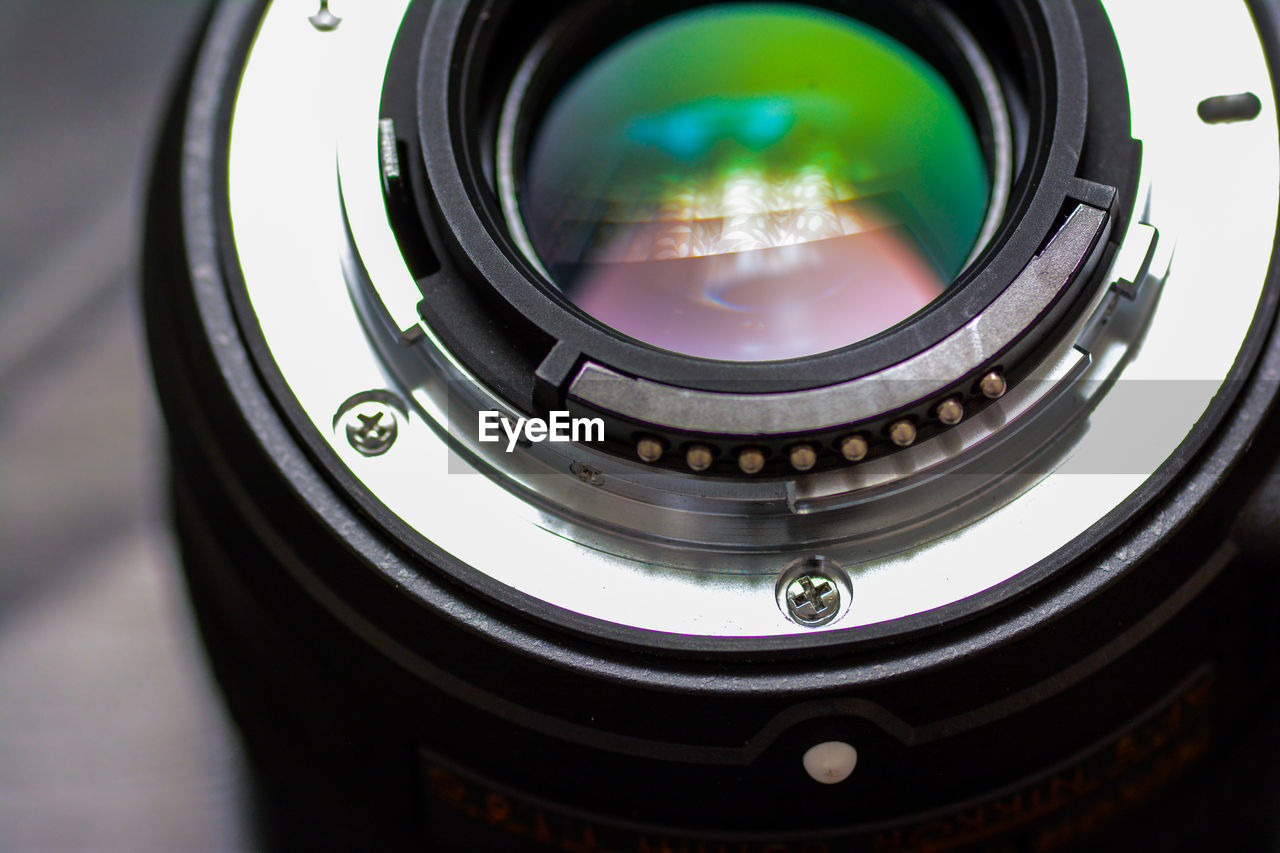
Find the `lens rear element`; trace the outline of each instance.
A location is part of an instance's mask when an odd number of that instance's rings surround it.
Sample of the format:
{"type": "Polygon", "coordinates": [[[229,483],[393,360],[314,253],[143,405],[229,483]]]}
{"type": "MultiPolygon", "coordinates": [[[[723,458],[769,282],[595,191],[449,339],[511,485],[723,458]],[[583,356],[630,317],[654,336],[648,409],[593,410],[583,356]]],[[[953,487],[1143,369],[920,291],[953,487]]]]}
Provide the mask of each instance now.
{"type": "Polygon", "coordinates": [[[797,5],[766,3],[703,7],[664,19],[615,45],[584,67],[552,101],[530,139],[517,229],[526,232],[535,260],[572,303],[618,332],[666,350],[718,360],[769,361],[823,353],[873,336],[906,319],[940,296],[969,259],[986,217],[992,187],[977,130],[943,74],[903,44],[854,18],[797,5]]]}

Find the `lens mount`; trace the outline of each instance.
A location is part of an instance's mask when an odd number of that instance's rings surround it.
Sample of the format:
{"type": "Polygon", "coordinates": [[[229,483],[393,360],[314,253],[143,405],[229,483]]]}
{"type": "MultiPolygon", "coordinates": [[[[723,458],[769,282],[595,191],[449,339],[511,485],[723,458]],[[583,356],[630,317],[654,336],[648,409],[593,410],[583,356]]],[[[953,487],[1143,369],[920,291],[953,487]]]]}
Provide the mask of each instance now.
{"type": "MultiPolygon", "coordinates": [[[[520,101],[543,89],[536,70],[550,64],[552,81],[564,77],[521,16],[500,3],[482,14],[436,15],[424,35],[412,23],[403,29],[398,49],[420,57],[456,56],[446,76],[434,62],[422,61],[416,87],[404,93],[404,70],[389,76],[383,109],[401,128],[416,115],[420,134],[404,143],[408,160],[425,162],[413,208],[436,211],[433,225],[420,231],[411,216],[396,221],[403,245],[443,227],[433,255],[458,259],[461,273],[446,264],[421,281],[423,318],[450,351],[482,383],[523,411],[571,410],[604,418],[609,449],[633,459],[638,438],[656,439],[666,451],[657,464],[682,469],[691,446],[713,450],[712,474],[739,476],[738,456],[746,446],[764,452],[764,475],[789,473],[790,449],[800,443],[816,449],[818,470],[847,467],[838,447],[852,435],[866,437],[870,459],[896,451],[891,428],[906,421],[921,439],[946,431],[936,407],[951,399],[974,411],[988,402],[977,386],[993,370],[1015,379],[1031,372],[1022,361],[1071,310],[1088,306],[1076,298],[1103,253],[1111,228],[1125,225],[1136,191],[1138,150],[1121,129],[1128,124],[1123,78],[1098,81],[1099,88],[1114,90],[1089,101],[1085,40],[1071,8],[1051,4],[1003,4],[999,17],[980,16],[987,44],[1004,45],[1000,71],[967,58],[984,55],[959,13],[937,4],[911,4],[909,13],[874,13],[882,4],[834,4],[850,15],[865,15],[894,32],[938,33],[927,52],[958,54],[973,76],[985,104],[1012,103],[1018,116],[1036,116],[1035,123],[1021,121],[1016,159],[1020,166],[1000,232],[938,303],[891,331],[831,354],[767,363],[727,363],[676,355],[624,338],[571,308],[530,262],[507,226],[513,214],[510,186],[503,215],[502,180],[515,181],[512,155],[522,135],[520,101]],[[1012,283],[1034,277],[1033,262],[1082,203],[1108,214],[1094,226],[1093,240],[1072,258],[1054,260],[1068,273],[1029,300],[1012,283]],[[1006,330],[1001,337],[984,333],[982,349],[965,345],[988,310],[1006,330]],[[1081,160],[1085,147],[1111,152],[1105,162],[1081,160]],[[681,409],[715,413],[707,419],[680,417],[681,409]],[[893,393],[866,395],[868,384],[893,393]],[[499,341],[482,332],[502,327],[499,341]],[[531,57],[511,68],[510,56],[531,57]],[[501,101],[482,93],[511,92],[501,101]],[[863,404],[845,410],[851,396],[863,404]],[[1085,103],[1096,111],[1091,125],[1085,103]]],[[[1012,158],[989,106],[982,109],[993,163],[1012,158]]],[[[558,32],[596,20],[588,8],[575,7],[544,39],[582,41],[558,32]]],[[[613,17],[632,27],[687,3],[613,17]]],[[[1094,52],[1107,51],[1106,39],[1093,38],[1094,52]]]]}
{"type": "MultiPolygon", "coordinates": [[[[289,111],[279,106],[294,78],[250,57],[229,124],[229,212],[236,262],[245,274],[245,328],[261,327],[269,348],[264,370],[287,377],[279,394],[300,401],[300,430],[316,430],[331,465],[375,518],[472,588],[576,630],[642,629],[638,641],[682,645],[674,636],[803,638],[833,632],[832,642],[948,606],[956,616],[989,606],[1044,575],[1033,568],[1114,511],[1171,456],[1221,387],[1237,351],[1206,349],[1186,374],[1182,343],[1155,333],[1201,311],[1161,289],[1179,230],[1175,207],[1162,208],[1149,192],[1161,179],[1193,203],[1196,245],[1224,239],[1210,214],[1230,188],[1177,183],[1176,169],[1144,161],[1137,178],[1128,118],[1131,103],[1150,110],[1157,81],[1123,84],[1126,55],[1145,55],[1148,33],[1127,25],[1125,6],[1077,5],[1001,3],[1000,26],[1059,50],[1048,34],[1068,30],[1063,59],[1040,66],[1008,68],[981,25],[965,21],[997,70],[1010,104],[1015,79],[1056,80],[1087,59],[1088,109],[1080,92],[1041,97],[1070,118],[1061,131],[1027,131],[1027,140],[1047,138],[1021,168],[1009,209],[1024,212],[971,268],[975,281],[1007,266],[1002,296],[975,315],[958,361],[996,343],[1002,394],[985,395],[982,356],[947,397],[931,394],[951,359],[899,376],[869,394],[843,387],[865,374],[782,373],[783,363],[708,363],[634,345],[587,322],[556,301],[508,235],[494,183],[484,173],[509,85],[487,90],[476,77],[495,71],[475,53],[515,25],[494,6],[408,4],[371,15],[367,24],[321,44],[284,31],[285,14],[268,10],[258,37],[264,51],[285,50],[313,73],[338,50],[347,72],[289,111]],[[496,411],[513,420],[560,406],[589,415],[601,411],[551,389],[603,370],[620,409],[655,388],[691,418],[704,415],[707,399],[726,401],[714,434],[671,429],[658,437],[668,454],[654,464],[636,459],[636,424],[653,436],[662,406],[605,419],[625,432],[599,444],[496,445],[479,441],[477,412],[496,411]],[[816,629],[797,624],[776,606],[772,583],[783,567],[815,554],[845,567],[856,581],[854,604],[840,619],[816,629]],[[377,456],[362,455],[332,425],[347,398],[374,388],[400,399],[395,449],[377,456]],[[317,183],[320,156],[272,174],[266,141],[287,128],[336,139],[337,180],[317,183]],[[1185,398],[1146,400],[1152,386],[1115,382],[1138,369],[1151,377],[1214,374],[1185,398]],[[319,257],[302,272],[295,264],[331,216],[340,223],[341,263],[319,257]],[[608,357],[612,346],[692,369],[687,382],[662,371],[625,371],[608,357]],[[684,449],[701,443],[727,457],[702,474],[689,471],[684,449]],[[1061,157],[1074,164],[1047,198],[1048,171],[1030,194],[1024,181],[1061,157]],[[801,472],[789,462],[797,443],[818,445],[824,460],[801,472]],[[856,464],[839,453],[851,429],[867,436],[868,451],[856,464]],[[573,327],[604,348],[590,358],[557,334],[573,327]],[[264,185],[290,204],[291,229],[281,233],[282,212],[260,203],[264,185]],[[1124,442],[1139,438],[1120,424],[1135,406],[1145,411],[1140,453],[1124,442]],[[800,404],[827,420],[805,433],[786,421],[800,404]],[[746,475],[732,457],[763,449],[765,470],[746,475]],[[301,277],[315,283],[303,316],[288,285],[301,277]],[[884,433],[906,419],[915,435],[905,448],[884,433]],[[945,425],[940,405],[959,395],[962,421],[945,425]],[[899,406],[885,419],[862,409],[868,398],[899,406]],[[497,90],[488,125],[473,95],[497,90]],[[777,430],[743,420],[763,413],[780,425],[777,430]],[[1031,541],[1014,533],[1029,523],[1044,533],[1031,541]],[[906,409],[891,396],[917,388],[906,409]],[[422,497],[436,492],[453,496],[445,506],[422,497]],[[730,382],[735,371],[765,385],[730,382]],[[1017,237],[1043,214],[1032,238],[1017,237]],[[318,284],[338,274],[339,290],[318,284]]],[[[1192,107],[1190,121],[1172,106],[1131,131],[1177,151],[1179,134],[1266,171],[1271,143],[1264,123],[1206,127],[1192,107]]],[[[1219,294],[1222,322],[1249,323],[1258,299],[1256,270],[1231,276],[1238,289],[1219,294]]],[[[1265,266],[1271,243],[1260,238],[1231,262],[1265,266]]],[[[921,346],[889,367],[898,371],[935,347],[921,346]]],[[[1241,89],[1270,85],[1255,69],[1241,89]]],[[[1254,222],[1267,220],[1268,201],[1259,197],[1254,222]]],[[[508,56],[512,76],[526,56],[508,56]]],[[[1187,264],[1187,279],[1207,274],[1187,264]]]]}

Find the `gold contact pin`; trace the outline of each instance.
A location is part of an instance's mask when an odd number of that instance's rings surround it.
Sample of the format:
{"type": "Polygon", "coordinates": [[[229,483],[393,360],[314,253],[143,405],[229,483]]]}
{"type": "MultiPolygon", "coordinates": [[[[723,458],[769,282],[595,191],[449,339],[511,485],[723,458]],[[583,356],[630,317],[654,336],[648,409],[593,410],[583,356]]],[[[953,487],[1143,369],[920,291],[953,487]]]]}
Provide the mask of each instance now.
{"type": "Polygon", "coordinates": [[[855,434],[846,437],[840,441],[840,450],[842,455],[847,461],[856,463],[865,459],[869,452],[869,444],[864,435],[855,434]]]}
{"type": "Polygon", "coordinates": [[[936,410],[936,415],[939,421],[947,426],[956,426],[963,420],[965,413],[965,409],[962,401],[958,398],[953,397],[946,400],[939,404],[936,410]]]}
{"type": "Polygon", "coordinates": [[[982,378],[978,386],[985,397],[992,400],[997,400],[1004,396],[1008,388],[1006,380],[999,371],[992,371],[982,378]]]}
{"type": "Polygon", "coordinates": [[[711,467],[714,461],[714,455],[710,447],[700,444],[691,446],[686,453],[686,461],[689,468],[696,472],[701,472],[705,471],[711,467]]]}
{"type": "Polygon", "coordinates": [[[665,449],[661,440],[650,436],[646,436],[639,439],[637,443],[637,455],[643,461],[650,464],[657,462],[662,456],[665,449]]]}
{"type": "Polygon", "coordinates": [[[791,448],[789,454],[791,466],[797,471],[806,472],[814,468],[817,462],[817,452],[813,445],[809,444],[800,444],[791,448]]]}
{"type": "Polygon", "coordinates": [[[910,420],[904,419],[896,422],[889,428],[889,436],[893,443],[900,447],[909,447],[916,441],[917,435],[917,430],[914,424],[910,420]]]}
{"type": "Polygon", "coordinates": [[[738,463],[741,470],[748,475],[754,475],[760,473],[763,469],[765,465],[765,455],[763,451],[758,448],[746,448],[739,452],[738,457],[738,463]]]}

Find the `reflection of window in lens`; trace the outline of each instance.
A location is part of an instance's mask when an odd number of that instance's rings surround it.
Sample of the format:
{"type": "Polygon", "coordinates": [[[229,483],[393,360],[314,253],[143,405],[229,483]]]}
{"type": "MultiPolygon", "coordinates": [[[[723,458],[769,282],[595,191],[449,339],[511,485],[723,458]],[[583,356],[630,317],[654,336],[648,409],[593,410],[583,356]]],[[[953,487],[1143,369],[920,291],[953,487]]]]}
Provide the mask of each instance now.
{"type": "Polygon", "coordinates": [[[675,352],[727,360],[758,361],[804,356],[836,349],[885,331],[932,302],[961,270],[982,228],[991,188],[977,132],[942,74],[911,50],[877,30],[841,15],[782,4],[707,7],[669,18],[619,43],[585,68],[556,98],[533,139],[522,198],[524,225],[542,264],[558,287],[580,308],[626,335],[675,352]]]}

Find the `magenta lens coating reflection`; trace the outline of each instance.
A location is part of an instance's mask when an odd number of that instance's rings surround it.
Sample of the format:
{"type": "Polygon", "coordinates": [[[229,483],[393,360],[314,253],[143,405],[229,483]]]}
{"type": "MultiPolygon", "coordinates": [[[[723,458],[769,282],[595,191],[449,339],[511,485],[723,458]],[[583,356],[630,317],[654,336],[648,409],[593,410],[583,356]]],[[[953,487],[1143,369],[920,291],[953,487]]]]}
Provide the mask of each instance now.
{"type": "Polygon", "coordinates": [[[934,67],[895,39],[851,18],[798,5],[767,3],[706,7],[665,19],[610,48],[581,71],[554,100],[532,139],[521,199],[522,221],[540,265],[574,305],[621,333],[663,349],[718,360],[769,361],[823,353],[869,338],[905,320],[938,298],[962,269],[981,231],[990,195],[990,183],[977,132],[951,87],[934,67]]]}

